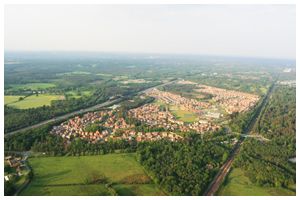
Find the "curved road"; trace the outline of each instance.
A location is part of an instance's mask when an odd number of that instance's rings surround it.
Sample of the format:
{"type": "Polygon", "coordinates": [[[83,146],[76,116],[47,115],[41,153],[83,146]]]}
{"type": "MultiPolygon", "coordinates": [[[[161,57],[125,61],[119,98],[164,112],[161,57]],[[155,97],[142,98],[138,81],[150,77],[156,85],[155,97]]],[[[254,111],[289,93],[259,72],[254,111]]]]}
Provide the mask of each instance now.
{"type": "MultiPolygon", "coordinates": [[[[52,118],[53,119],[46,120],[36,124],[23,128],[7,133],[4,136],[6,137],[20,132],[32,129],[37,128],[41,126],[49,123],[67,119],[73,116],[81,114],[88,112],[94,111],[100,108],[102,108],[112,104],[117,103],[123,100],[124,98],[125,97],[121,97],[113,100],[109,100],[103,103],[95,105],[91,107],[86,108],[71,112],[72,113],[67,113],[67,114],[52,118]]],[[[149,88],[146,89],[136,93],[135,95],[137,94],[141,94],[147,91],[160,86],[164,86],[175,82],[177,81],[177,79],[149,88]]]]}
{"type": "MultiPolygon", "coordinates": [[[[239,152],[242,144],[245,138],[246,137],[241,137],[241,138],[236,144],[231,153],[231,154],[227,160],[220,169],[219,171],[211,183],[206,191],[205,190],[204,196],[211,196],[215,195],[219,188],[223,182],[225,177],[226,177],[230,170],[235,157],[239,152]]],[[[253,127],[259,115],[260,114],[267,103],[274,88],[274,83],[273,83],[270,88],[268,92],[265,96],[262,102],[254,116],[251,118],[247,127],[243,134],[249,134],[253,127]]]]}

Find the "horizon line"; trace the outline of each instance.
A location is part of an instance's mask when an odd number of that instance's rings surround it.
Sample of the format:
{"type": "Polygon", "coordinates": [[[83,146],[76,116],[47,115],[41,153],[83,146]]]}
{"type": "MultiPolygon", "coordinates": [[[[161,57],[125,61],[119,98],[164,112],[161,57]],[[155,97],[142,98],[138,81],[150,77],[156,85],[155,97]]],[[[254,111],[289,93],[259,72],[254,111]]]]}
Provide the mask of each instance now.
{"type": "Polygon", "coordinates": [[[169,55],[169,56],[173,55],[184,56],[196,56],[219,57],[238,58],[259,59],[281,60],[285,60],[296,61],[296,57],[294,58],[281,57],[281,58],[276,57],[256,56],[237,55],[211,54],[190,53],[176,53],[172,52],[168,53],[164,52],[165,53],[157,52],[136,52],[128,51],[130,52],[120,51],[110,51],[90,50],[5,50],[4,48],[4,54],[7,53],[91,53],[112,54],[122,54],[143,55],[160,55],[164,56],[169,55]]]}

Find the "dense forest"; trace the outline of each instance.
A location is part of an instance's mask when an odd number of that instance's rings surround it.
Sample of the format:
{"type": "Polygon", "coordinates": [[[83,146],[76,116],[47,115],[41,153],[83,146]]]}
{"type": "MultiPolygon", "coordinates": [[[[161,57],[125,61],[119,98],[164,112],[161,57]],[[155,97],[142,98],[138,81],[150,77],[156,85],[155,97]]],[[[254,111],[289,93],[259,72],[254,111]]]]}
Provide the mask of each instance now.
{"type": "Polygon", "coordinates": [[[294,158],[296,155],[296,129],[295,125],[296,117],[296,91],[294,87],[275,86],[276,87],[268,103],[255,124],[254,131],[266,138],[265,140],[251,139],[247,139],[243,145],[239,154],[235,162],[235,167],[239,167],[243,169],[252,182],[262,185],[288,187],[296,183],[296,165],[288,159],[294,158]]]}
{"type": "Polygon", "coordinates": [[[255,127],[255,131],[261,134],[270,139],[279,136],[295,136],[296,128],[295,124],[296,122],[296,88],[294,87],[282,86],[278,86],[271,97],[270,101],[262,115],[259,118],[258,122],[255,127]]]}
{"type": "MultiPolygon", "coordinates": [[[[198,134],[192,134],[186,137],[186,140],[179,142],[174,142],[163,140],[147,143],[143,143],[138,146],[138,160],[145,168],[156,182],[168,193],[172,195],[202,195],[218,171],[222,163],[227,160],[231,147],[230,143],[224,142],[224,130],[221,131],[213,134],[208,134],[204,137],[202,137],[198,134]]],[[[226,140],[230,141],[229,136],[226,140]]]]}

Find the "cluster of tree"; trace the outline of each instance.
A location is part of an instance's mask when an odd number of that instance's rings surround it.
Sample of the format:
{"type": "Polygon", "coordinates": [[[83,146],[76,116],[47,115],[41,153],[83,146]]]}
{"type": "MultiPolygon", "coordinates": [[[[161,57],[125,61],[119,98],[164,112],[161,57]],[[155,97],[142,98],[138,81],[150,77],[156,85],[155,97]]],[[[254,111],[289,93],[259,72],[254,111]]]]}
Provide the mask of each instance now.
{"type": "Polygon", "coordinates": [[[19,109],[7,106],[4,107],[4,116],[5,114],[4,123],[4,129],[5,133],[35,124],[44,120],[57,116],[91,105],[89,102],[85,101],[82,99],[72,99],[65,101],[66,100],[62,100],[52,101],[52,106],[45,106],[36,108],[24,109],[19,109]]]}
{"type": "Polygon", "coordinates": [[[162,127],[151,126],[144,123],[139,124],[141,125],[135,126],[134,130],[135,128],[135,131],[140,132],[162,132],[166,131],[166,129],[162,127]]]}
{"type": "Polygon", "coordinates": [[[245,131],[248,125],[249,121],[251,117],[251,112],[253,111],[249,111],[247,112],[241,113],[235,112],[229,115],[230,120],[229,122],[229,126],[233,132],[241,133],[245,131]]]}
{"type": "Polygon", "coordinates": [[[218,135],[224,135],[224,132],[221,132],[202,137],[198,134],[191,134],[184,140],[180,142],[173,142],[166,140],[161,140],[153,142],[144,142],[139,145],[137,151],[139,162],[142,164],[152,177],[156,183],[160,184],[163,189],[170,194],[175,195],[202,195],[218,171],[221,165],[227,158],[231,148],[221,143],[211,139],[216,139],[218,135]]]}
{"type": "Polygon", "coordinates": [[[255,131],[265,136],[266,137],[271,138],[283,135],[288,136],[286,135],[295,136],[296,128],[296,87],[278,86],[275,89],[275,90],[270,99],[270,100],[265,109],[259,117],[258,121],[255,126],[255,131]]]}
{"type": "Polygon", "coordinates": [[[287,187],[295,183],[296,179],[296,167],[294,163],[289,162],[289,160],[295,153],[295,145],[288,144],[286,138],[280,137],[280,138],[272,140],[268,142],[262,142],[252,138],[245,141],[239,154],[235,161],[234,166],[242,168],[245,172],[245,175],[249,177],[252,182],[262,186],[266,186],[287,187]]]}
{"type": "Polygon", "coordinates": [[[179,94],[193,93],[195,88],[197,87],[193,84],[174,84],[170,85],[166,85],[162,87],[163,92],[164,91],[168,91],[173,92],[179,94]]]}
{"type": "Polygon", "coordinates": [[[243,169],[251,181],[260,185],[264,185],[288,187],[290,185],[294,184],[296,180],[296,168],[295,163],[290,162],[289,159],[296,157],[296,128],[295,126],[296,114],[295,88],[281,87],[277,86],[274,91],[270,99],[262,113],[259,117],[254,127],[254,131],[266,138],[270,140],[247,139],[243,145],[240,153],[235,162],[235,166],[243,169]]]}
{"type": "Polygon", "coordinates": [[[129,141],[127,140],[110,140],[106,142],[102,141],[97,142],[95,143],[91,143],[86,140],[82,140],[82,139],[77,138],[73,140],[72,140],[70,144],[66,147],[64,151],[65,155],[79,156],[90,155],[97,155],[110,153],[114,153],[115,151],[122,152],[135,152],[137,147],[137,142],[134,140],[129,141]]]}
{"type": "MultiPolygon", "coordinates": [[[[19,182],[21,179],[25,179],[27,181],[31,179],[32,179],[33,175],[32,171],[30,171],[26,174],[21,175],[17,175],[17,171],[16,168],[10,167],[10,165],[6,163],[4,165],[4,173],[9,175],[9,180],[4,180],[4,192],[5,196],[11,196],[15,194],[16,194],[17,190],[18,192],[20,191],[20,187],[22,187],[22,183],[21,186],[19,182]]],[[[10,152],[6,155],[19,155],[15,152],[13,153],[11,152],[10,152]]]]}
{"type": "Polygon", "coordinates": [[[268,91],[264,96],[265,97],[261,98],[253,108],[246,112],[242,112],[242,113],[235,112],[229,115],[230,120],[229,125],[229,126],[233,132],[243,133],[248,131],[253,128],[255,121],[259,116],[264,108],[271,93],[273,89],[274,85],[271,85],[268,91]]]}
{"type": "MultiPolygon", "coordinates": [[[[237,66],[235,66],[229,70],[227,65],[226,69],[217,70],[220,72],[216,74],[217,69],[214,69],[214,71],[209,73],[205,73],[205,76],[201,73],[195,73],[187,78],[192,81],[207,85],[231,90],[235,90],[245,92],[256,94],[263,96],[266,90],[264,90],[270,86],[271,81],[268,76],[261,74],[258,76],[256,70],[255,73],[251,67],[251,70],[247,69],[242,69],[237,66]],[[230,77],[229,79],[228,74],[230,77]]],[[[256,66],[250,66],[254,67],[261,72],[261,71],[265,71],[268,69],[262,69],[256,66]]],[[[246,66],[241,66],[244,67],[246,66]]]]}
{"type": "Polygon", "coordinates": [[[251,128],[253,124],[252,124],[259,113],[260,109],[262,109],[262,99],[254,108],[246,112],[242,112],[242,113],[235,112],[229,115],[229,120],[230,118],[229,125],[229,126],[232,132],[242,133],[246,132],[251,128]]]}
{"type": "Polygon", "coordinates": [[[11,181],[5,181],[4,179],[4,195],[7,196],[11,196],[16,192],[16,188],[14,183],[11,181]]]}
{"type": "MultiPolygon", "coordinates": [[[[35,129],[33,129],[16,134],[7,136],[4,139],[4,147],[5,151],[29,151],[34,144],[39,142],[44,141],[47,139],[54,137],[54,136],[49,134],[49,133],[52,128],[53,124],[48,124],[50,125],[45,125],[35,129]]],[[[59,142],[58,142],[50,148],[56,148],[56,145],[59,145],[59,142]]],[[[58,136],[56,140],[59,140],[58,136]]],[[[51,146],[49,143],[49,147],[51,146]]]]}
{"type": "MultiPolygon", "coordinates": [[[[7,196],[13,195],[15,193],[16,189],[14,182],[15,182],[12,178],[8,181],[4,180],[4,188],[5,186],[4,194],[7,196]]],[[[4,166],[4,173],[14,173],[17,171],[14,168],[10,167],[11,166],[5,163],[4,166]]]]}
{"type": "Polygon", "coordinates": [[[124,112],[125,111],[139,107],[145,104],[153,102],[156,99],[152,97],[143,97],[145,98],[136,97],[134,98],[129,100],[124,101],[120,104],[121,106],[120,110],[124,112]]]}
{"type": "Polygon", "coordinates": [[[86,125],[84,129],[85,132],[91,132],[102,131],[106,129],[107,128],[97,123],[91,123],[87,125],[86,125]]]}

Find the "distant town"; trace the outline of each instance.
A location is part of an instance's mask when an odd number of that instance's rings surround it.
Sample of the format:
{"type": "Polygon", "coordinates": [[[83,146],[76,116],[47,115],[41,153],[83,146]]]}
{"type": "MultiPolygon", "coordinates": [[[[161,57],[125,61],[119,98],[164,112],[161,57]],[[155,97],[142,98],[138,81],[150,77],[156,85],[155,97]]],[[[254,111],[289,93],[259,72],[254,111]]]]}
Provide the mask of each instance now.
{"type": "MultiPolygon", "coordinates": [[[[159,128],[166,131],[149,131],[151,132],[135,131],[135,124],[128,124],[124,118],[117,115],[119,109],[119,105],[114,105],[108,110],[87,113],[81,117],[77,116],[67,121],[62,123],[58,126],[54,126],[50,133],[61,136],[68,142],[75,138],[85,139],[93,143],[100,141],[104,141],[120,139],[129,140],[134,139],[139,142],[144,141],[153,141],[161,139],[167,139],[173,141],[177,141],[182,139],[180,132],[184,133],[193,131],[198,133],[213,132],[218,130],[222,127],[214,120],[225,116],[217,111],[216,107],[221,107],[229,114],[236,112],[244,112],[250,109],[259,100],[259,96],[252,94],[230,90],[222,89],[204,85],[199,85],[196,91],[212,95],[212,102],[202,101],[185,97],[175,94],[154,88],[145,92],[145,96],[141,95],[141,99],[147,96],[154,97],[156,102],[162,102],[163,104],[154,103],[146,104],[128,111],[127,115],[151,127],[159,128]],[[180,109],[194,113],[198,116],[194,122],[188,123],[176,118],[169,108],[170,105],[176,106],[180,109]],[[93,129],[89,129],[88,126],[97,126],[93,129]]],[[[177,84],[196,84],[192,82],[181,80],[177,84]]]]}

